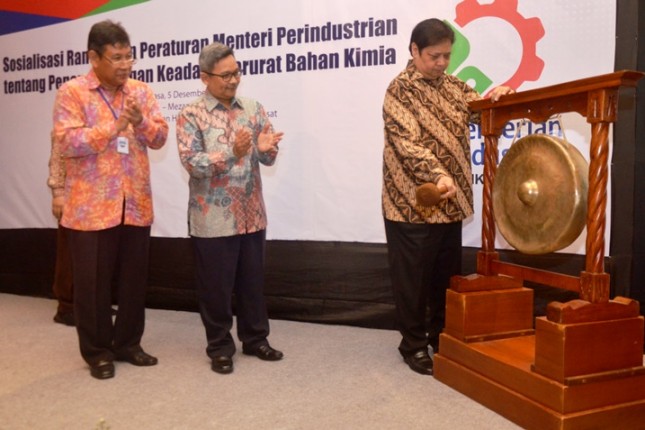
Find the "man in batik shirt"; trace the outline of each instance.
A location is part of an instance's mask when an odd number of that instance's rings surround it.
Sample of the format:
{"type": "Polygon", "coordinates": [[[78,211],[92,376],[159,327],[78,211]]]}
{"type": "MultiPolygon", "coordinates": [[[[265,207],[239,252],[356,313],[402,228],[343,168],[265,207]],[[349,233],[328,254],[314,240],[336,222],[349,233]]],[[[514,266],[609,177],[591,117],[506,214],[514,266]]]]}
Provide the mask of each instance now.
{"type": "MultiPolygon", "coordinates": [[[[436,352],[439,346],[439,335],[444,327],[446,291],[451,276],[461,274],[461,261],[462,221],[473,214],[473,199],[470,158],[469,123],[472,119],[468,103],[480,97],[478,93],[456,77],[445,74],[450,61],[454,32],[448,25],[436,18],[419,22],[412,32],[409,48],[412,58],[405,69],[387,87],[383,108],[385,143],[383,157],[383,181],[382,204],[396,312],[397,325],[402,336],[399,351],[410,368],[417,373],[433,374],[433,362],[429,354],[428,345],[436,352]],[[436,205],[428,207],[420,205],[416,200],[416,188],[429,183],[436,184],[441,193],[442,200],[436,205]]],[[[514,91],[507,87],[498,87],[491,92],[491,98],[494,102],[502,95],[514,91]]]]}
{"type": "Polygon", "coordinates": [[[214,43],[203,48],[199,58],[202,82],[207,86],[201,97],[183,109],[177,120],[177,140],[181,162],[190,175],[188,216],[189,232],[194,247],[196,260],[196,284],[200,313],[206,330],[207,344],[206,352],[211,359],[211,370],[221,374],[231,373],[233,369],[232,357],[236,349],[230,330],[232,326],[232,298],[234,293],[237,318],[237,335],[242,344],[243,353],[270,361],[281,360],[283,353],[274,349],[268,343],[269,325],[265,299],[263,293],[265,234],[267,222],[259,164],[271,165],[275,162],[282,133],[274,132],[264,108],[256,101],[236,96],[241,74],[231,48],[218,43],[214,43]]]}
{"type": "Polygon", "coordinates": [[[169,127],[161,115],[154,93],[145,83],[129,78],[134,60],[128,34],[121,25],[107,20],[93,25],[88,36],[88,57],[92,68],[88,74],[66,82],[58,91],[55,102],[53,137],[60,146],[66,169],[64,207],[60,224],[66,228],[72,257],[74,292],[74,314],[82,356],[89,365],[91,376],[100,379],[112,378],[115,371],[113,361],[125,361],[138,366],[150,366],[158,363],[156,358],[144,352],[140,344],[144,329],[150,230],[153,214],[148,148],[159,149],[165,144],[169,127]],[[118,312],[113,324],[111,287],[114,279],[118,292],[118,312]]]}

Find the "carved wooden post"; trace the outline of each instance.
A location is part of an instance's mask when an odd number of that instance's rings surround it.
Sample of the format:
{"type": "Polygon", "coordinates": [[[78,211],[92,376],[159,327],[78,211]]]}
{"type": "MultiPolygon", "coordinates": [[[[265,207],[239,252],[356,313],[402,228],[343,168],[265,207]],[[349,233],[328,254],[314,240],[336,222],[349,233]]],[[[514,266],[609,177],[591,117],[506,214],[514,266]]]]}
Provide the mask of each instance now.
{"type": "Polygon", "coordinates": [[[590,146],[589,185],[587,213],[587,232],[585,270],[581,274],[581,299],[594,303],[604,303],[609,301],[610,289],[610,277],[604,270],[604,259],[607,195],[608,173],[608,157],[609,153],[608,136],[610,124],[616,121],[617,90],[602,89],[588,92],[587,120],[591,125],[592,134],[590,146]]]}
{"type": "Polygon", "coordinates": [[[482,248],[477,257],[477,272],[482,275],[488,276],[493,275],[491,265],[491,261],[498,259],[498,254],[495,250],[495,241],[496,231],[492,200],[493,183],[497,169],[498,161],[498,135],[493,126],[493,116],[494,114],[492,110],[486,110],[482,112],[481,121],[482,133],[485,139],[484,158],[484,170],[482,216],[482,248]]]}

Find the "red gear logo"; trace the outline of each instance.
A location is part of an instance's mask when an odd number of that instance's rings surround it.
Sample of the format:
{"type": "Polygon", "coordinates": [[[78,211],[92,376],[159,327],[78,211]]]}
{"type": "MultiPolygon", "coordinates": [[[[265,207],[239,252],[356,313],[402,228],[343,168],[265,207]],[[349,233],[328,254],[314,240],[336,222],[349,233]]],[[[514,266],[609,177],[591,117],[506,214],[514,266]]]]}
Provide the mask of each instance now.
{"type": "Polygon", "coordinates": [[[518,68],[512,77],[501,85],[517,89],[524,81],[536,81],[540,76],[544,67],[544,61],[537,56],[536,52],[537,42],[546,34],[539,18],[524,18],[517,10],[518,0],[496,0],[492,3],[483,5],[476,0],[464,0],[455,7],[456,15],[455,22],[462,27],[475,20],[485,17],[497,17],[506,21],[515,28],[522,41],[522,57],[518,68]]]}

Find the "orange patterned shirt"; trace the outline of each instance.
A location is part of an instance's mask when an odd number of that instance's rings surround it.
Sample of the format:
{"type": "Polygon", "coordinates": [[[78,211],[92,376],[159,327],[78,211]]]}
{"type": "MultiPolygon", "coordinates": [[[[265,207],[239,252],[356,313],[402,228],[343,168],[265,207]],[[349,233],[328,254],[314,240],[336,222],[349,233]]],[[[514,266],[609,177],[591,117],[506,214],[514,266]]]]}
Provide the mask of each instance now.
{"type": "Polygon", "coordinates": [[[87,75],[78,77],[65,83],[58,91],[55,102],[53,118],[54,125],[53,138],[59,142],[62,155],[65,159],[66,176],[65,183],[65,210],[60,224],[74,230],[90,231],[102,230],[122,224],[137,226],[148,226],[152,224],[153,214],[148,148],[159,149],[165,144],[169,128],[161,114],[154,94],[145,83],[130,78],[112,97],[107,91],[99,91],[100,83],[94,72],[90,71],[87,75]],[[144,121],[136,127],[130,126],[125,130],[117,134],[115,122],[122,109],[126,96],[134,96],[142,111],[144,121]],[[117,136],[128,140],[128,153],[124,154],[117,151],[117,136]]]}

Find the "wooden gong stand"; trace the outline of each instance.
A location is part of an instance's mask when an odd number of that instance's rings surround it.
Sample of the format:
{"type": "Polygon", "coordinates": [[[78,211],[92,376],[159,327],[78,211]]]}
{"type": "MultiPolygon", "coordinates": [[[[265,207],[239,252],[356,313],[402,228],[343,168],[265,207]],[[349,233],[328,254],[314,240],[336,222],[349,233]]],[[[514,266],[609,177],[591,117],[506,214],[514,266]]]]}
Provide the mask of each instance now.
{"type": "Polygon", "coordinates": [[[482,247],[477,256],[477,273],[453,278],[447,294],[446,325],[441,335],[439,352],[435,356],[435,378],[465,394],[523,427],[536,430],[601,428],[642,429],[645,425],[645,368],[643,364],[643,318],[639,314],[639,302],[623,297],[609,298],[610,277],[604,270],[604,240],[608,174],[608,134],[611,123],[615,122],[619,87],[635,87],[643,72],[621,71],[510,95],[493,104],[488,98],[471,103],[472,110],[481,112],[481,126],[485,141],[483,198],[482,247]],[[509,120],[525,118],[538,122],[547,121],[552,115],[565,112],[577,112],[586,118],[591,128],[585,269],[576,277],[503,262],[495,250],[495,225],[492,202],[492,188],[498,164],[498,138],[509,120]],[[563,303],[549,303],[545,317],[533,318],[533,290],[523,287],[524,280],[578,292],[581,299],[563,303]]]}

